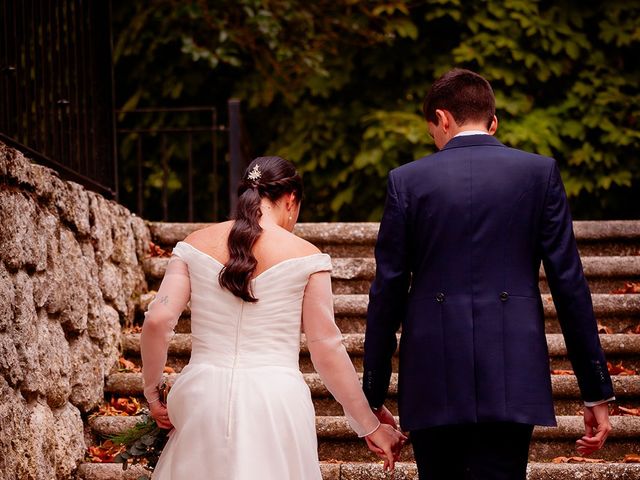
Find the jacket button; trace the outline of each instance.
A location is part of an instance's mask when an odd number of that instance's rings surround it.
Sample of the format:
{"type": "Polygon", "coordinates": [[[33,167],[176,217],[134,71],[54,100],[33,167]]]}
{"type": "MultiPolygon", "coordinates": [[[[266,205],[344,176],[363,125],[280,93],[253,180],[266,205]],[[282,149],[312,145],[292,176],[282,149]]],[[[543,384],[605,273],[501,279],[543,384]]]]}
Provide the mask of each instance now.
{"type": "Polygon", "coordinates": [[[507,292],[501,292],[499,296],[501,301],[506,301],[508,299],[509,295],[507,292]]]}
{"type": "Polygon", "coordinates": [[[436,297],[435,296],[437,302],[440,303],[444,302],[445,296],[445,294],[441,292],[437,294],[436,297]]]}

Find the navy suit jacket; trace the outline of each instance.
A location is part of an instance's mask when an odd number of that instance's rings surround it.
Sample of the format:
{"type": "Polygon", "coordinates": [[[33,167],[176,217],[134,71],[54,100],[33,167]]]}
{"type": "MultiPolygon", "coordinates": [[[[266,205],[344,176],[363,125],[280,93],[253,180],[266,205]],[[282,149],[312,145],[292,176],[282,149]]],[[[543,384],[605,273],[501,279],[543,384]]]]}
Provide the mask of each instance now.
{"type": "Polygon", "coordinates": [[[577,249],[567,199],[557,165],[553,159],[509,148],[488,134],[454,137],[441,151],[395,169],[389,173],[387,198],[375,251],[377,266],[370,292],[365,341],[364,390],[372,408],[383,404],[391,377],[391,360],[397,345],[396,332],[402,324],[399,357],[399,410],[402,428],[409,431],[440,425],[497,421],[506,421],[555,426],[548,353],[544,328],[543,308],[538,283],[542,259],[572,364],[584,401],[597,401],[613,397],[613,389],[597,330],[591,297],[577,249]]]}

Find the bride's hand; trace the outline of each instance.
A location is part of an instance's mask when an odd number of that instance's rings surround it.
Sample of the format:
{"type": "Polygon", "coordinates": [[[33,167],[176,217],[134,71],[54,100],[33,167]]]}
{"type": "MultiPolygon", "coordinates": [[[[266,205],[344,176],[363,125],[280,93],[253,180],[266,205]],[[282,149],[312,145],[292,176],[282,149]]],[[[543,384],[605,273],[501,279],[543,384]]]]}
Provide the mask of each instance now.
{"type": "Polygon", "coordinates": [[[381,424],[376,430],[365,438],[370,449],[384,459],[384,463],[383,470],[393,471],[395,467],[395,462],[399,459],[400,450],[408,438],[399,431],[388,424],[381,424]]]}
{"type": "Polygon", "coordinates": [[[159,401],[149,403],[149,407],[151,415],[154,419],[159,427],[165,429],[172,429],[173,427],[169,419],[167,407],[159,401]]]}

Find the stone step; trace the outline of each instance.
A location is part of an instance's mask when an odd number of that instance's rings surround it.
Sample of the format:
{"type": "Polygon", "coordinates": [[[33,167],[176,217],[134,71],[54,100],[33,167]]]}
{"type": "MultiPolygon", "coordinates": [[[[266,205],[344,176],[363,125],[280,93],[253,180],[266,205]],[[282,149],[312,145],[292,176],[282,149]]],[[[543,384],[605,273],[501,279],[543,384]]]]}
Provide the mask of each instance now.
{"type": "MultiPolygon", "coordinates": [[[[624,366],[640,372],[640,334],[601,334],[600,340],[609,362],[616,363],[623,362],[624,366]]],[[[172,339],[169,345],[169,352],[168,365],[179,371],[188,361],[191,354],[191,335],[178,333],[172,339]]],[[[564,339],[561,334],[547,334],[547,343],[551,360],[551,369],[571,369],[567,354],[564,339]]],[[[363,369],[364,341],[364,334],[355,333],[343,335],[345,346],[356,369],[360,371],[363,369]]],[[[123,353],[128,359],[140,357],[140,334],[131,333],[122,335],[122,347],[123,353]]],[[[303,333],[301,344],[300,367],[304,373],[314,372],[305,337],[303,333]]],[[[397,371],[397,353],[394,359],[394,371],[397,371]]]]}
{"type": "MultiPolygon", "coordinates": [[[[322,250],[336,257],[371,257],[379,228],[379,223],[299,223],[293,232],[315,244],[322,250]]],[[[640,221],[633,220],[625,221],[574,221],[574,230],[580,251],[582,256],[603,255],[615,255],[620,256],[640,254],[640,221]]],[[[171,248],[193,231],[211,225],[203,223],[180,223],[148,222],[153,241],[160,246],[171,248]]]]}
{"type": "MultiPolygon", "coordinates": [[[[568,480],[572,479],[595,480],[640,480],[640,464],[626,463],[578,464],[574,463],[560,464],[533,462],[528,465],[527,480],[568,480]]],[[[382,472],[382,465],[378,462],[321,462],[320,466],[323,480],[381,480],[390,479],[389,475],[382,472]]],[[[107,463],[101,464],[95,463],[84,463],[79,466],[76,476],[77,480],[136,480],[147,470],[138,466],[131,466],[124,472],[120,464],[107,463]]],[[[401,462],[396,464],[396,469],[392,478],[396,480],[419,480],[415,463],[411,462],[401,462]]]]}
{"type": "MultiPolygon", "coordinates": [[[[319,446],[319,455],[321,460],[360,461],[372,461],[372,455],[367,449],[363,441],[353,432],[344,416],[318,416],[315,420],[319,446]]],[[[549,461],[556,456],[572,456],[577,454],[575,450],[575,441],[584,434],[584,424],[582,416],[558,416],[558,428],[540,427],[535,428],[529,457],[533,461],[549,461]]],[[[621,460],[627,454],[640,454],[640,417],[628,417],[612,416],[611,421],[613,429],[607,440],[607,448],[598,453],[599,457],[612,461],[621,460]]],[[[99,436],[106,437],[118,434],[134,426],[138,420],[138,417],[100,416],[90,419],[89,424],[93,432],[99,436]]],[[[412,452],[408,447],[404,452],[404,460],[412,460],[412,452]]]]}
{"type": "MultiPolygon", "coordinates": [[[[582,258],[583,267],[593,293],[609,293],[624,286],[628,282],[640,282],[640,255],[638,256],[590,256],[582,258]]],[[[366,258],[342,258],[338,257],[332,259],[333,268],[332,275],[332,286],[335,294],[357,294],[368,293],[371,282],[375,274],[375,261],[372,257],[366,258]]],[[[152,257],[143,260],[143,266],[150,288],[157,288],[163,276],[168,262],[168,258],[152,257]]],[[[542,292],[549,293],[544,268],[541,267],[540,272],[541,277],[540,288],[542,292]]]]}
{"type": "MultiPolygon", "coordinates": [[[[613,294],[593,293],[592,298],[595,314],[599,323],[610,328],[613,333],[622,333],[640,324],[640,294],[613,294]]],[[[346,294],[344,295],[334,295],[334,307],[336,322],[343,333],[363,333],[365,329],[365,320],[368,302],[368,295],[362,294],[346,294]]],[[[545,330],[549,333],[560,333],[560,327],[557,321],[555,308],[550,294],[542,294],[542,300],[545,318],[545,330]]],[[[176,332],[183,333],[190,333],[190,310],[187,306],[176,327],[176,332]]],[[[154,292],[141,295],[139,303],[139,318],[147,308],[154,296],[154,292]]]]}
{"type": "MultiPolygon", "coordinates": [[[[105,384],[105,392],[122,396],[142,396],[142,377],[140,373],[120,372],[108,374],[105,384]]],[[[617,399],[623,401],[640,397],[640,375],[614,375],[612,379],[617,399]]],[[[564,399],[579,400],[580,394],[575,375],[551,375],[554,399],[564,399]]],[[[318,374],[312,373],[302,374],[314,398],[328,398],[330,394],[322,382],[318,374]]],[[[391,377],[389,392],[389,397],[394,399],[397,394],[397,374],[393,373],[391,377]]],[[[169,385],[173,384],[178,374],[166,374],[169,385]]],[[[359,374],[360,380],[363,375],[359,374]]]]}

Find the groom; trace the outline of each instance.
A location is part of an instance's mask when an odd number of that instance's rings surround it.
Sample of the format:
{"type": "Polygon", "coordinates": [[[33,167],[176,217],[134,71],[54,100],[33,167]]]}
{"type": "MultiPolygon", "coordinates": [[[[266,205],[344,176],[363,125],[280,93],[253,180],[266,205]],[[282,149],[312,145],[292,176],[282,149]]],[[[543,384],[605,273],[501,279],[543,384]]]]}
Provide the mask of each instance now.
{"type": "Polygon", "coordinates": [[[393,417],[384,405],[389,385],[398,329],[402,325],[398,395],[401,429],[409,431],[421,480],[438,479],[524,480],[533,425],[556,425],[544,325],[543,308],[538,285],[539,267],[542,260],[570,358],[584,402],[585,435],[576,442],[579,453],[587,455],[602,447],[610,430],[607,402],[613,400],[612,384],[597,332],[590,293],[577,250],[568,203],[555,160],[506,147],[493,137],[497,127],[494,94],[487,80],[469,70],[454,69],[436,81],[425,98],[423,110],[438,152],[389,172],[387,199],[375,251],[377,271],[370,293],[365,342],[364,391],[379,420],[395,425],[393,417]]]}

